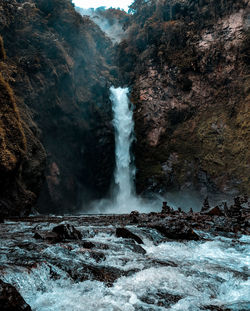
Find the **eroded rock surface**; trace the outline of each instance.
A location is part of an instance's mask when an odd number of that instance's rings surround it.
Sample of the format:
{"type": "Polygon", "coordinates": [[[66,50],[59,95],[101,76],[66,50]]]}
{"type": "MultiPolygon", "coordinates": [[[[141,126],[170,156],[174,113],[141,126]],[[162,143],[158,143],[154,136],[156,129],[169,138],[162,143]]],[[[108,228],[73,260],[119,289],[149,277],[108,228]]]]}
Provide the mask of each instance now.
{"type": "Polygon", "coordinates": [[[125,83],[130,83],[132,90],[131,100],[135,106],[135,131],[136,135],[135,154],[137,171],[136,184],[138,193],[161,192],[176,190],[188,190],[195,189],[204,195],[215,192],[228,194],[249,192],[250,186],[249,143],[250,145],[249,58],[249,26],[250,6],[249,1],[234,0],[226,1],[197,1],[187,0],[183,1],[173,0],[146,3],[136,1],[133,6],[135,12],[131,20],[132,25],[128,30],[128,38],[120,44],[119,62],[125,83]],[[130,64],[125,63],[124,59],[129,60],[130,64]]]}
{"type": "Polygon", "coordinates": [[[0,280],[0,300],[1,310],[4,311],[31,311],[31,310],[30,306],[26,303],[22,297],[15,288],[15,287],[0,280]]]}
{"type": "MultiPolygon", "coordinates": [[[[111,42],[100,29],[87,17],[83,17],[76,13],[71,1],[65,0],[11,1],[0,0],[0,33],[3,38],[4,49],[0,48],[0,70],[4,80],[14,92],[14,98],[19,116],[14,112],[10,112],[17,121],[15,127],[10,128],[10,123],[3,125],[12,130],[12,136],[17,135],[17,148],[24,150],[21,140],[22,135],[26,138],[26,153],[19,155],[12,150],[6,151],[5,156],[9,161],[12,171],[12,175],[19,187],[16,191],[10,181],[9,189],[14,193],[10,199],[3,197],[5,204],[22,204],[25,213],[35,203],[43,181],[44,182],[38,205],[40,212],[53,212],[72,211],[82,206],[82,196],[86,193],[84,203],[91,199],[104,196],[108,191],[113,174],[114,162],[114,142],[113,129],[111,123],[112,116],[109,98],[109,88],[112,78],[110,74],[112,58],[111,42]],[[45,156],[47,164],[45,171],[45,156]],[[12,159],[8,152],[12,152],[12,159]],[[15,194],[16,200],[12,198],[15,194]]],[[[10,136],[4,134],[4,143],[11,147],[10,136]]],[[[14,206],[14,214],[18,213],[14,206]]],[[[8,180],[12,179],[9,173],[8,180]]]]}

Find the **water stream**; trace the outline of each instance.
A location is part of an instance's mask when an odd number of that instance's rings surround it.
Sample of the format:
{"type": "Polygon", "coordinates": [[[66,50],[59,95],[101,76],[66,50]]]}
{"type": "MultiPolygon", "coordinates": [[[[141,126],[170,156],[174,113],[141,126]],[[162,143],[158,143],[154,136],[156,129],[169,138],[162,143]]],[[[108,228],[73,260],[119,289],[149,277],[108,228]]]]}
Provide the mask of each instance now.
{"type": "MultiPolygon", "coordinates": [[[[97,216],[80,216],[32,218],[21,221],[7,221],[0,225],[0,278],[6,282],[14,285],[34,311],[205,311],[250,311],[250,280],[249,276],[250,260],[250,237],[233,235],[221,236],[203,232],[198,232],[204,239],[197,241],[178,241],[168,240],[156,230],[146,226],[128,225],[127,228],[142,238],[144,244],[138,246],[135,241],[116,237],[116,227],[123,224],[125,216],[97,216]],[[82,233],[83,238],[79,241],[66,241],[57,243],[45,240],[35,240],[34,232],[48,232],[55,226],[66,222],[72,224],[82,233]]],[[[135,209],[149,211],[155,210],[152,203],[146,204],[135,196],[133,183],[135,171],[131,158],[130,150],[133,139],[133,116],[128,97],[128,88],[111,88],[111,98],[113,106],[116,147],[115,189],[112,200],[105,201],[106,206],[101,206],[100,210],[104,212],[127,213],[135,209]]]]}
{"type": "Polygon", "coordinates": [[[131,201],[135,201],[134,192],[134,181],[135,169],[133,164],[131,160],[131,155],[130,150],[134,137],[134,128],[133,113],[129,102],[128,95],[129,91],[128,88],[117,88],[111,87],[111,97],[112,105],[114,116],[113,123],[115,130],[115,150],[116,162],[115,179],[115,183],[118,187],[117,191],[114,196],[115,205],[119,211],[126,211],[128,205],[131,205],[131,201]]]}
{"type": "MultiPolygon", "coordinates": [[[[95,246],[91,250],[84,247],[81,241],[75,241],[55,244],[46,242],[39,242],[33,238],[33,231],[38,228],[42,231],[50,229],[56,224],[52,222],[10,222],[0,225],[0,264],[1,268],[0,273],[2,279],[14,285],[31,306],[33,311],[161,311],[165,310],[180,311],[202,311],[221,310],[244,311],[250,310],[250,299],[249,295],[250,283],[249,275],[250,259],[250,238],[246,236],[232,238],[199,232],[206,240],[200,241],[191,241],[181,242],[164,240],[160,234],[151,229],[142,229],[132,225],[128,228],[140,236],[143,240],[146,253],[142,253],[132,242],[115,236],[115,229],[113,225],[89,224],[76,217],[67,220],[83,233],[83,241],[92,242],[95,246]],[[112,269],[106,270],[105,278],[112,271],[118,274],[114,281],[109,284],[101,281],[93,271],[103,271],[103,269],[112,269]]],[[[57,222],[64,223],[64,219],[58,217],[57,222]]]]}
{"type": "Polygon", "coordinates": [[[110,87],[110,98],[112,103],[113,119],[113,124],[115,132],[115,156],[116,166],[114,174],[114,185],[111,192],[111,198],[101,200],[92,204],[89,213],[103,214],[104,213],[108,214],[113,213],[117,214],[128,213],[134,210],[142,212],[160,211],[162,200],[155,197],[154,200],[148,201],[144,200],[136,195],[135,192],[134,182],[136,170],[131,153],[131,146],[134,140],[134,128],[133,111],[132,106],[129,100],[129,88],[114,87],[110,87]]]}

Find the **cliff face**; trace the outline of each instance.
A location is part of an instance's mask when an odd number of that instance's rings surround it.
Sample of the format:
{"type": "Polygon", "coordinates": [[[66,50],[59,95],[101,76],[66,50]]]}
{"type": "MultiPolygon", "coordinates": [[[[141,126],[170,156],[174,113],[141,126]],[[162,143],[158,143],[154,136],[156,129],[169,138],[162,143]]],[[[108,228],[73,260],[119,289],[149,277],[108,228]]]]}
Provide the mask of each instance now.
{"type": "Polygon", "coordinates": [[[135,153],[137,172],[136,183],[139,194],[150,191],[165,191],[173,189],[197,189],[204,195],[210,192],[216,192],[228,194],[250,191],[250,85],[249,72],[250,38],[250,10],[249,1],[187,1],[150,1],[146,3],[136,0],[133,6],[134,12],[128,38],[120,44],[118,55],[119,64],[124,82],[131,84],[133,102],[135,106],[135,126],[136,136],[135,153]],[[129,59],[129,64],[124,61],[129,59]]]}
{"type": "MultiPolygon", "coordinates": [[[[11,87],[4,79],[0,72],[0,177],[0,214],[2,218],[8,215],[25,215],[29,213],[32,207],[36,202],[39,192],[42,180],[43,172],[45,168],[45,151],[38,138],[37,132],[37,128],[31,119],[29,111],[23,106],[18,107],[11,87]]],[[[6,63],[6,54],[2,38],[0,36],[0,66],[3,72],[8,78],[8,67],[6,63]]]]}
{"type": "MultiPolygon", "coordinates": [[[[3,37],[7,58],[0,64],[0,68],[4,79],[14,91],[16,106],[19,111],[20,117],[15,116],[15,112],[11,113],[17,124],[16,131],[26,137],[28,154],[31,158],[22,165],[26,170],[25,181],[32,192],[38,194],[41,185],[43,172],[45,176],[43,187],[38,203],[40,211],[49,212],[56,212],[73,211],[81,206],[83,197],[85,202],[89,199],[104,196],[108,191],[112,177],[114,162],[114,140],[111,122],[112,117],[109,96],[110,66],[112,59],[111,42],[89,18],[80,16],[74,9],[70,0],[7,1],[0,0],[0,33],[3,37]],[[40,142],[41,141],[47,153],[47,165],[44,173],[45,152],[40,142]],[[88,192],[88,199],[84,194],[88,192]]],[[[17,144],[18,156],[17,163],[22,163],[21,159],[25,153],[23,146],[17,144]]],[[[18,182],[17,171],[13,175],[14,181],[18,182]]],[[[5,158],[10,154],[6,149],[5,158]]],[[[4,124],[4,129],[8,128],[9,124],[4,124]]],[[[22,210],[27,210],[25,204],[22,210]]],[[[16,156],[16,152],[9,150],[16,156]]]]}

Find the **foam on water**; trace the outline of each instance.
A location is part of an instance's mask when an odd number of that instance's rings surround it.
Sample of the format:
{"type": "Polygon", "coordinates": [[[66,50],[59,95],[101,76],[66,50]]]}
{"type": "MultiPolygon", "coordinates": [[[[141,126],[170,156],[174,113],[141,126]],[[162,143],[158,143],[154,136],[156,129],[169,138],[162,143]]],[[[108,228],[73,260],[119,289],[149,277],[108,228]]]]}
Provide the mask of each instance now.
{"type": "MultiPolygon", "coordinates": [[[[34,250],[27,250],[15,245],[17,240],[1,240],[1,250],[0,263],[3,268],[1,278],[17,287],[22,295],[35,311],[56,311],[60,310],[71,311],[160,311],[164,310],[181,311],[210,310],[204,306],[215,305],[237,311],[249,310],[250,306],[249,292],[250,288],[249,272],[250,262],[250,238],[246,236],[234,240],[224,237],[216,237],[206,234],[210,240],[181,242],[165,241],[156,244],[153,240],[148,239],[149,231],[131,226],[130,230],[142,237],[144,242],[143,248],[148,252],[144,254],[134,252],[131,242],[115,237],[112,227],[82,226],[77,228],[83,232],[86,240],[95,243],[98,250],[105,255],[100,261],[95,262],[88,252],[75,242],[64,244],[46,244],[34,250]],[[130,273],[117,279],[111,287],[99,281],[91,280],[75,282],[64,269],[75,266],[77,272],[85,264],[100,267],[113,267],[130,273]],[[23,262],[28,262],[32,258],[38,263],[29,268],[23,266],[23,262]],[[108,246],[99,249],[98,244],[108,246]],[[21,258],[20,262],[16,262],[17,257],[21,258]]],[[[20,224],[15,227],[15,232],[28,228],[29,224],[20,224]]],[[[30,245],[36,242],[31,236],[27,235],[30,245]]],[[[154,235],[160,240],[161,236],[155,231],[154,235]]],[[[44,225],[39,225],[42,230],[44,225]]]]}

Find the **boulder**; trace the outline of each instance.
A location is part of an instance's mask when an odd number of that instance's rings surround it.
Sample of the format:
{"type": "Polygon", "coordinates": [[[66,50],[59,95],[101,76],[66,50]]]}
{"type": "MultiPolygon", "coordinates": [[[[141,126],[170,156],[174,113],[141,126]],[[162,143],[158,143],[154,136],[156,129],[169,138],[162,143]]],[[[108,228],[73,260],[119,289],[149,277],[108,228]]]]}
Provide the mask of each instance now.
{"type": "Polygon", "coordinates": [[[107,286],[112,286],[113,283],[119,278],[123,276],[127,276],[134,271],[124,271],[119,269],[115,267],[97,266],[95,266],[83,264],[82,268],[75,271],[74,270],[70,271],[68,271],[71,276],[74,280],[82,282],[88,280],[96,280],[100,282],[104,282],[107,286]]]}
{"type": "Polygon", "coordinates": [[[191,228],[186,225],[181,224],[177,224],[173,226],[169,225],[165,225],[160,223],[158,224],[154,224],[149,226],[155,229],[159,232],[164,236],[170,239],[183,240],[199,240],[201,239],[198,234],[195,233],[192,228],[191,228]]]}
{"type": "Polygon", "coordinates": [[[52,232],[43,232],[37,231],[36,233],[35,231],[34,238],[40,240],[51,241],[56,242],[58,239],[58,235],[56,233],[52,232]]]}
{"type": "Polygon", "coordinates": [[[0,280],[0,301],[1,311],[31,311],[31,308],[25,301],[19,293],[14,286],[11,285],[0,280]]]}
{"type": "Polygon", "coordinates": [[[216,207],[213,207],[204,212],[206,214],[212,216],[224,216],[224,214],[222,210],[221,210],[219,206],[214,206],[216,207]]]}
{"type": "Polygon", "coordinates": [[[83,241],[81,245],[85,248],[87,249],[91,249],[95,247],[95,244],[91,243],[93,242],[87,241],[83,241]]]}
{"type": "Polygon", "coordinates": [[[137,244],[133,244],[135,245],[131,245],[131,250],[136,253],[144,255],[147,253],[145,249],[139,245],[137,244]]]}
{"type": "MultiPolygon", "coordinates": [[[[53,228],[52,231],[45,231],[43,232],[39,231],[35,232],[34,237],[35,239],[39,239],[47,241],[56,242],[60,242],[66,240],[81,240],[82,236],[81,232],[76,229],[73,225],[67,224],[62,224],[53,228]]],[[[86,243],[88,244],[86,248],[90,248],[93,247],[92,243],[86,243]]]]}
{"type": "Polygon", "coordinates": [[[62,224],[53,228],[52,231],[54,233],[56,233],[59,240],[81,240],[82,236],[81,232],[76,229],[75,228],[73,225],[69,224],[62,224]]]}
{"type": "Polygon", "coordinates": [[[119,237],[131,239],[135,241],[139,244],[144,244],[141,238],[138,236],[132,233],[132,232],[125,228],[117,228],[116,231],[116,236],[119,237]]]}

